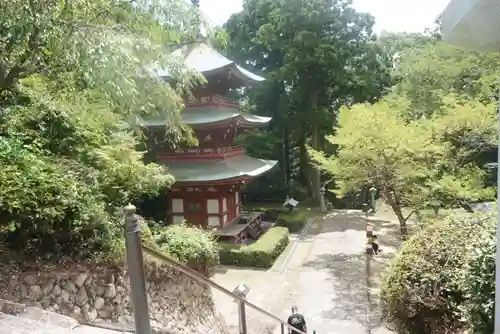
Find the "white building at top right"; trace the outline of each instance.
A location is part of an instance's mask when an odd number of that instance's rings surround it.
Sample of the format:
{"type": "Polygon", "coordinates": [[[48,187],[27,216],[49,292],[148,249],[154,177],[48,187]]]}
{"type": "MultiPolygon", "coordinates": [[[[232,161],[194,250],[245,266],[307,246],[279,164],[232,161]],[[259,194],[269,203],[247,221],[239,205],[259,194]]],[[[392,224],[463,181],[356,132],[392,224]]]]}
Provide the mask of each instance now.
{"type": "Polygon", "coordinates": [[[451,0],[443,13],[441,25],[444,40],[448,43],[461,47],[486,51],[500,51],[500,0],[451,0]]]}

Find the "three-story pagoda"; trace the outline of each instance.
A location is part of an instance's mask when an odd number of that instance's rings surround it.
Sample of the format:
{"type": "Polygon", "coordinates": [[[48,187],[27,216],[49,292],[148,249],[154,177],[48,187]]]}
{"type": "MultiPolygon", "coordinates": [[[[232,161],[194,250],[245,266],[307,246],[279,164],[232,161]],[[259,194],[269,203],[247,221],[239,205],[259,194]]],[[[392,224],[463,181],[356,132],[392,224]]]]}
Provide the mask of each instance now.
{"type": "MultiPolygon", "coordinates": [[[[237,103],[224,97],[229,90],[251,85],[262,81],[265,79],[246,70],[220,54],[205,43],[199,42],[185,46],[177,51],[183,58],[185,66],[202,73],[206,79],[206,83],[192,90],[193,97],[185,102],[186,107],[181,116],[184,122],[191,127],[199,142],[198,147],[189,147],[173,150],[156,148],[157,162],[168,167],[168,172],[174,176],[176,181],[168,194],[170,223],[186,222],[203,227],[226,231],[228,236],[233,237],[237,241],[244,238],[243,232],[246,223],[250,224],[253,218],[248,214],[242,219],[241,191],[243,184],[271,169],[278,162],[246,156],[244,147],[235,145],[235,138],[246,130],[267,125],[272,118],[252,115],[243,113],[237,103]]],[[[166,122],[158,120],[147,120],[148,132],[163,139],[166,122]]],[[[166,77],[168,73],[159,73],[166,77]]]]}

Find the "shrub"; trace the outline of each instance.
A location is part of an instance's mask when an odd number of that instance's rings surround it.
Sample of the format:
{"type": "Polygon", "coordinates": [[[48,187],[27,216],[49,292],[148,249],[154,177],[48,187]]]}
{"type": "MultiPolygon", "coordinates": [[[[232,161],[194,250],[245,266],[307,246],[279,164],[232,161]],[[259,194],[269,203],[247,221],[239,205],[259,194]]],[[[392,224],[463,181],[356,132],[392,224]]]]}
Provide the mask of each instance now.
{"type": "Polygon", "coordinates": [[[495,295],[495,271],[496,239],[496,220],[492,218],[484,231],[478,231],[479,244],[473,249],[469,250],[472,255],[468,265],[468,271],[465,277],[467,303],[463,307],[464,316],[468,321],[472,333],[481,334],[489,334],[494,332],[494,317],[495,295]]]}
{"type": "Polygon", "coordinates": [[[408,240],[392,262],[383,280],[381,288],[381,309],[384,320],[399,333],[413,334],[454,332],[462,329],[468,325],[463,315],[463,309],[469,293],[466,280],[468,273],[467,264],[473,260],[474,249],[481,244],[482,233],[493,220],[488,216],[479,214],[463,218],[451,217],[427,227],[408,240]]]}
{"type": "Polygon", "coordinates": [[[290,233],[294,233],[302,231],[302,230],[306,224],[308,219],[308,215],[306,211],[296,209],[291,212],[281,213],[278,214],[277,225],[282,226],[288,228],[290,233]]]}
{"type": "Polygon", "coordinates": [[[206,231],[195,227],[189,227],[182,224],[180,225],[172,225],[163,229],[154,236],[156,243],[161,250],[179,261],[200,272],[209,277],[213,275],[216,267],[219,261],[218,246],[212,234],[206,231]]]}
{"type": "Polygon", "coordinates": [[[289,233],[287,228],[281,227],[272,227],[254,243],[250,245],[239,245],[223,243],[220,243],[220,263],[227,265],[232,265],[268,268],[272,266],[274,262],[287,246],[289,241],[289,233]]]}

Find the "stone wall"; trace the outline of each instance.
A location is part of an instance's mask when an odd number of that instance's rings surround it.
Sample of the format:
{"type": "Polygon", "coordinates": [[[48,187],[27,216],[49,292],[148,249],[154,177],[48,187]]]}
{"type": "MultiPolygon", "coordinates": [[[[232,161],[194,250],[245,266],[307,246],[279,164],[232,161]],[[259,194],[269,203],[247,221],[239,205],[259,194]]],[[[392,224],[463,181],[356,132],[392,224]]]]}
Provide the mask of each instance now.
{"type": "MultiPolygon", "coordinates": [[[[0,269],[0,299],[3,299],[38,307],[72,317],[84,323],[105,324],[113,324],[119,327],[131,329],[134,321],[130,296],[130,289],[126,266],[122,265],[105,266],[88,264],[84,265],[65,264],[51,265],[25,265],[21,268],[15,265],[8,265],[4,263],[0,269]]],[[[183,274],[165,266],[160,266],[152,261],[145,264],[150,314],[153,326],[167,330],[172,333],[192,333],[209,332],[214,334],[227,332],[224,322],[215,312],[210,288],[201,285],[183,274]]]]}

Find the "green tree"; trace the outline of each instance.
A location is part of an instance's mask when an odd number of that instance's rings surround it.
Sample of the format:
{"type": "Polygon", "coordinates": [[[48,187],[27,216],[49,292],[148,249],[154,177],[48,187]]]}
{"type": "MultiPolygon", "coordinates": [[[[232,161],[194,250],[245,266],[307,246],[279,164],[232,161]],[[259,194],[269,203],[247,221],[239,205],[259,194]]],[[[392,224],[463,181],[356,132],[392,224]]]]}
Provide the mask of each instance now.
{"type": "Polygon", "coordinates": [[[404,96],[409,99],[411,106],[408,110],[408,118],[413,119],[431,116],[440,109],[446,96],[451,93],[458,95],[462,99],[476,100],[486,104],[490,103],[497,95],[498,87],[497,70],[500,65],[498,55],[459,49],[444,43],[432,36],[415,34],[389,34],[381,38],[383,46],[395,55],[393,76],[396,83],[391,91],[398,96],[404,96]]]}
{"type": "Polygon", "coordinates": [[[347,1],[332,1],[316,0],[312,1],[294,0],[285,4],[275,0],[258,1],[250,0],[244,2],[244,11],[232,16],[225,27],[230,37],[228,48],[229,55],[261,71],[265,71],[268,82],[249,95],[256,110],[273,116],[275,120],[272,128],[282,139],[281,161],[290,182],[292,164],[290,157],[296,147],[300,163],[300,177],[303,183],[307,184],[315,199],[319,199],[320,177],[319,171],[310,167],[306,147],[310,140],[310,144],[317,149],[323,148],[322,134],[334,124],[336,110],[343,104],[374,100],[380,96],[389,81],[387,58],[383,56],[380,48],[372,39],[373,18],[369,15],[356,12],[347,1]]]}
{"type": "Polygon", "coordinates": [[[57,254],[86,257],[111,258],[122,249],[122,206],[144,195],[156,194],[170,185],[174,180],[162,167],[152,164],[144,165],[142,153],[136,151],[140,138],[136,119],[147,114],[162,114],[169,122],[167,129],[173,143],[178,142],[186,131],[180,121],[179,112],[182,106],[182,95],[198,77],[166,57],[175,45],[195,34],[182,27],[198,17],[198,13],[181,2],[150,3],[148,8],[139,0],[135,7],[124,1],[60,1],[12,0],[0,3],[0,168],[0,237],[7,245],[30,256],[48,256],[57,254]],[[175,79],[176,86],[165,84],[151,70],[154,66],[167,68],[175,79]],[[170,18],[162,23],[161,17],[170,18]]]}
{"type": "Polygon", "coordinates": [[[407,205],[416,210],[434,206],[437,201],[441,206],[454,205],[464,200],[475,200],[492,196],[492,191],[483,186],[484,172],[474,164],[461,159],[470,151],[466,147],[458,151],[450,150],[450,141],[457,138],[449,134],[454,134],[470,132],[491,139],[495,133],[495,106],[460,105],[443,112],[445,116],[436,117],[431,121],[407,122],[400,113],[408,108],[409,102],[401,99],[391,101],[381,101],[372,105],[358,104],[351,108],[343,107],[339,113],[338,124],[333,135],[327,137],[328,141],[337,146],[337,154],[327,158],[324,153],[311,149],[311,153],[318,166],[334,176],[339,196],[366,186],[374,186],[379,190],[398,218],[400,225],[401,234],[405,238],[407,234],[406,222],[414,211],[405,216],[401,205],[407,205]],[[484,113],[485,120],[477,120],[476,111],[484,113]]]}

